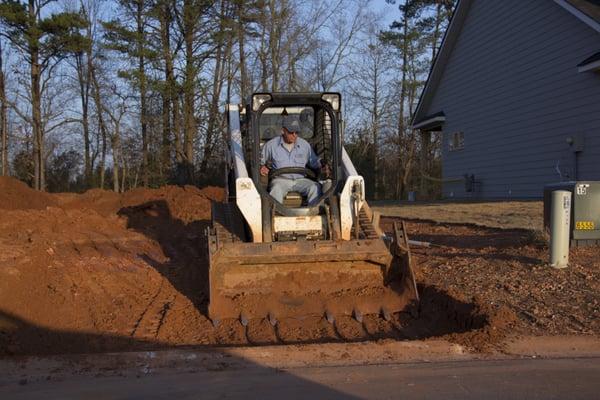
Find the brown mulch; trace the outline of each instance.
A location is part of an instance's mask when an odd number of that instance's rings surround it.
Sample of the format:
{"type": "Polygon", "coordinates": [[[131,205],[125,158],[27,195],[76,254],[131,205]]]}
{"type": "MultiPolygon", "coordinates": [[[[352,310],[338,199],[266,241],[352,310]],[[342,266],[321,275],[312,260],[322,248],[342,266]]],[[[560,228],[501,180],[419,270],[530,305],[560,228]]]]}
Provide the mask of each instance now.
{"type": "Polygon", "coordinates": [[[435,246],[413,248],[418,281],[454,293],[459,293],[465,298],[471,298],[473,302],[487,307],[491,310],[497,309],[506,315],[507,309],[518,317],[518,323],[512,328],[521,333],[551,335],[574,334],[600,335],[600,247],[581,247],[571,249],[569,267],[565,269],[553,269],[548,266],[549,251],[543,239],[530,231],[517,229],[499,229],[440,223],[411,221],[406,225],[411,239],[430,242],[435,246]]]}

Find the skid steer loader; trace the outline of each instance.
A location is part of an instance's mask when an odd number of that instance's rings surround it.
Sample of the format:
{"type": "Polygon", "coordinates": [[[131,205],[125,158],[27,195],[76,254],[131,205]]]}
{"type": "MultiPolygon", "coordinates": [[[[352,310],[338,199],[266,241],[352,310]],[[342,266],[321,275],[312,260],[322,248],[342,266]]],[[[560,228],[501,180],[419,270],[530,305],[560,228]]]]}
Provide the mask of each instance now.
{"type": "Polygon", "coordinates": [[[222,319],[236,318],[245,326],[253,318],[267,318],[274,326],[281,318],[321,316],[333,324],[337,315],[350,315],[361,322],[364,314],[378,314],[387,319],[419,299],[410,263],[410,252],[404,227],[395,225],[392,239],[386,241],[366,202],[364,180],[357,173],[342,144],[341,94],[337,93],[255,93],[244,106],[228,105],[226,111],[227,124],[225,130],[226,202],[212,204],[212,225],[207,230],[210,262],[209,271],[209,318],[217,325],[222,319]],[[331,167],[327,177],[307,168],[285,168],[271,171],[268,177],[260,176],[261,148],[268,140],[281,134],[282,120],[285,115],[295,115],[300,122],[300,136],[307,140],[322,161],[331,167]],[[282,173],[301,174],[319,183],[322,193],[318,201],[311,204],[297,192],[288,193],[281,204],[269,195],[270,180],[282,173]]]}

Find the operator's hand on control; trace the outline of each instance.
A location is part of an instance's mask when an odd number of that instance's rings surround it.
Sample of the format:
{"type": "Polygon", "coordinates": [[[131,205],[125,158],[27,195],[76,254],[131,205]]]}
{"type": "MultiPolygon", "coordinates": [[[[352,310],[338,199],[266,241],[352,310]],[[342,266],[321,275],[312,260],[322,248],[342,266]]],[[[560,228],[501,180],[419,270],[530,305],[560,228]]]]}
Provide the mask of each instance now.
{"type": "Polygon", "coordinates": [[[261,176],[266,176],[268,175],[270,171],[268,167],[266,165],[262,165],[264,166],[261,166],[260,171],[261,176]]]}
{"type": "Polygon", "coordinates": [[[323,177],[328,178],[331,176],[331,169],[329,165],[329,164],[326,163],[322,165],[321,170],[323,177]]]}

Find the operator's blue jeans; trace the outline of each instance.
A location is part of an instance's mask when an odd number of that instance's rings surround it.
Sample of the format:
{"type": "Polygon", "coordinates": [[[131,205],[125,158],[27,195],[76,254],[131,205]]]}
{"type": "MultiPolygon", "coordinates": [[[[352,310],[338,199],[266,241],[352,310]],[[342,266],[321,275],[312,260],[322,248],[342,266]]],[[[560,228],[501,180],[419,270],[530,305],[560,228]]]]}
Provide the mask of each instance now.
{"type": "Polygon", "coordinates": [[[307,197],[308,206],[312,206],[318,198],[320,194],[320,185],[316,182],[306,178],[291,179],[285,178],[275,178],[271,183],[270,195],[276,200],[281,203],[283,203],[283,199],[288,192],[293,191],[297,191],[302,195],[307,197]]]}

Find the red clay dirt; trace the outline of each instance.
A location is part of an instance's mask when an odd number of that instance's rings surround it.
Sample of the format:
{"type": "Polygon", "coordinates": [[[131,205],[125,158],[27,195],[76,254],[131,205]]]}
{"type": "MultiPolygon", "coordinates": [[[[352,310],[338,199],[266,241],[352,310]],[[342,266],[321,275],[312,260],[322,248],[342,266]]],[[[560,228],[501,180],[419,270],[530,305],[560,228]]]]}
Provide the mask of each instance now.
{"type": "Polygon", "coordinates": [[[429,248],[413,248],[418,281],[424,282],[492,309],[502,310],[500,314],[511,312],[518,317],[514,330],[522,333],[544,335],[566,335],[573,334],[600,335],[600,248],[596,246],[571,248],[570,252],[569,267],[564,269],[555,269],[548,267],[549,252],[546,241],[542,234],[522,229],[497,229],[451,224],[411,221],[406,225],[414,240],[428,241],[436,245],[429,248]]]}
{"type": "Polygon", "coordinates": [[[37,193],[32,191],[25,183],[8,177],[0,176],[0,209],[5,210],[24,210],[33,209],[40,210],[50,206],[56,206],[56,201],[51,194],[44,193],[39,192],[37,193]]]}
{"type": "Polygon", "coordinates": [[[510,332],[600,334],[598,307],[598,276],[600,257],[597,250],[578,249],[574,254],[575,267],[562,271],[550,271],[540,264],[545,250],[532,244],[526,232],[491,230],[474,227],[411,222],[408,230],[416,239],[435,241],[440,247],[415,250],[417,271],[422,300],[419,308],[409,313],[398,313],[390,323],[377,316],[367,315],[362,324],[351,318],[338,318],[334,326],[322,318],[280,320],[275,329],[266,320],[253,320],[246,329],[237,320],[226,320],[215,328],[207,317],[207,260],[204,230],[209,225],[211,200],[222,201],[222,189],[168,186],[158,189],[137,189],[121,194],[94,189],[80,195],[39,193],[10,178],[0,178],[0,355],[51,354],[133,350],[179,346],[349,342],[386,339],[401,340],[432,338],[445,338],[478,350],[488,350],[498,345],[510,332]]]}

